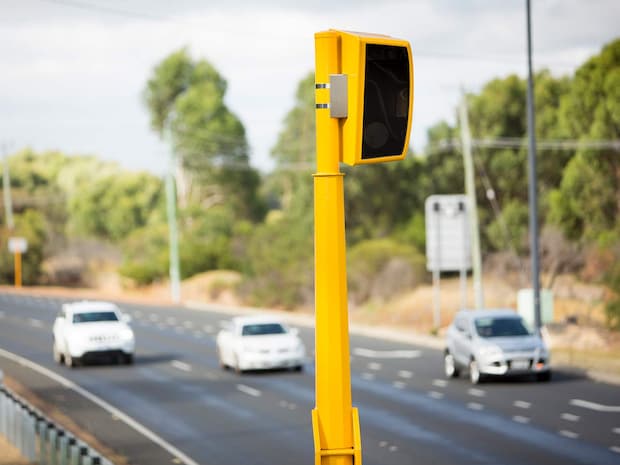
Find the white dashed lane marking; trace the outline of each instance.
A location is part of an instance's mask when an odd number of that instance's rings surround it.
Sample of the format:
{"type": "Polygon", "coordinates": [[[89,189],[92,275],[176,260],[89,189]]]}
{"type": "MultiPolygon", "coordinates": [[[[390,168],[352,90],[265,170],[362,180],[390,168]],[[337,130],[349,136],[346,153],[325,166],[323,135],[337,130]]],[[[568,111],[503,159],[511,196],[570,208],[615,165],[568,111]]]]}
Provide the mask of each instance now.
{"type": "Polygon", "coordinates": [[[376,370],[380,370],[382,367],[381,363],[374,362],[370,362],[368,365],[368,369],[378,371],[376,370]]]}
{"type": "Polygon", "coordinates": [[[435,399],[442,399],[444,396],[444,394],[440,392],[435,391],[431,391],[427,394],[431,397],[435,399]]]}
{"type": "Polygon", "coordinates": [[[512,417],[513,419],[513,421],[520,423],[525,424],[529,423],[530,419],[526,417],[517,415],[512,417]]]}
{"type": "Polygon", "coordinates": [[[166,317],[166,322],[171,325],[175,324],[176,322],[176,318],[172,317],[168,317],[167,319],[166,317]]]}
{"type": "Polygon", "coordinates": [[[432,385],[438,387],[446,387],[448,383],[447,382],[446,380],[439,379],[435,379],[432,381],[432,385]]]}
{"type": "Polygon", "coordinates": [[[373,373],[364,372],[361,376],[363,380],[364,379],[370,381],[375,379],[375,374],[373,373]]]}
{"type": "Polygon", "coordinates": [[[597,403],[585,400],[579,399],[573,399],[570,401],[570,405],[571,405],[588,409],[601,412],[605,412],[609,413],[616,412],[620,412],[620,406],[610,406],[597,403]]]}
{"type": "Polygon", "coordinates": [[[417,358],[421,356],[421,351],[417,350],[394,350],[378,351],[370,349],[362,348],[354,348],[352,352],[354,356],[355,355],[362,357],[380,359],[408,358],[417,358]]]}
{"type": "Polygon", "coordinates": [[[568,413],[562,413],[561,416],[562,419],[568,421],[572,422],[576,422],[579,421],[580,417],[576,415],[568,413]]]}
{"type": "Polygon", "coordinates": [[[468,409],[479,411],[484,409],[484,407],[482,404],[474,402],[471,402],[467,404],[467,408],[470,408],[468,409]]]}
{"type": "Polygon", "coordinates": [[[614,446],[610,447],[610,450],[613,452],[620,454],[620,446],[614,446]]]}
{"type": "Polygon", "coordinates": [[[237,384],[236,387],[240,392],[247,394],[254,397],[260,397],[262,394],[260,390],[251,387],[243,384],[237,384]]]}
{"type": "Polygon", "coordinates": [[[406,383],[405,383],[402,381],[394,381],[393,384],[394,387],[398,389],[403,389],[406,387],[406,383]]]}
{"type": "Polygon", "coordinates": [[[29,323],[34,327],[39,327],[39,328],[43,326],[43,322],[39,320],[33,318],[29,318],[29,323]]]}
{"type": "Polygon", "coordinates": [[[576,433],[572,431],[566,430],[561,430],[560,429],[559,434],[563,436],[571,439],[575,439],[579,437],[580,436],[576,433]]]}
{"type": "Polygon", "coordinates": [[[170,361],[172,366],[180,370],[188,372],[192,370],[192,368],[189,364],[176,360],[170,361]]]}
{"type": "Polygon", "coordinates": [[[484,397],[486,394],[486,392],[482,390],[474,388],[471,388],[467,391],[469,395],[476,397],[484,397]]]}
{"type": "Polygon", "coordinates": [[[398,372],[398,376],[405,379],[411,379],[413,376],[413,372],[406,370],[401,370],[398,372]]]}
{"type": "Polygon", "coordinates": [[[523,409],[528,409],[530,408],[532,404],[529,402],[524,401],[520,400],[518,400],[513,403],[513,404],[515,407],[523,409]]]}
{"type": "Polygon", "coordinates": [[[613,433],[620,434],[620,427],[616,427],[618,428],[614,428],[613,431],[612,429],[613,433]]]}

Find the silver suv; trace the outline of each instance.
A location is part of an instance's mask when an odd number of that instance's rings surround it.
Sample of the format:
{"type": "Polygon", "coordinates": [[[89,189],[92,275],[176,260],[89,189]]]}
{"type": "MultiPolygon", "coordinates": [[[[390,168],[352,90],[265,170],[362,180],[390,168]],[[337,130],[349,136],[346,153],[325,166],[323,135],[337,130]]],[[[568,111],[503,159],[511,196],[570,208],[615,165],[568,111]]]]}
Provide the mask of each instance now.
{"type": "Polygon", "coordinates": [[[549,361],[550,355],[545,343],[540,336],[530,331],[521,317],[512,310],[464,310],[457,313],[447,332],[444,364],[446,377],[457,377],[462,369],[467,369],[472,383],[477,384],[483,381],[487,376],[519,375],[533,374],[540,381],[549,381],[551,377],[549,361]]]}

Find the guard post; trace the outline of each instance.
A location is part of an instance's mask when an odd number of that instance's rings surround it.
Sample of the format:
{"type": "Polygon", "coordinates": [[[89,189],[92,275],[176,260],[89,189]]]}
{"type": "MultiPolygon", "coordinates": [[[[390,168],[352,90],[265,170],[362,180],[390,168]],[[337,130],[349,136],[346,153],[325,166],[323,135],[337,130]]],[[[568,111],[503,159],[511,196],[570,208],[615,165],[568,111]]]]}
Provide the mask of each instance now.
{"type": "Polygon", "coordinates": [[[340,161],[352,165],[383,162],[403,159],[408,149],[413,103],[413,66],[409,42],[378,35],[329,30],[315,33],[315,88],[317,171],[314,175],[315,319],[316,406],[312,411],[312,420],[316,465],[362,465],[361,436],[357,409],[352,407],[348,318],[343,174],[339,168],[340,161]]]}

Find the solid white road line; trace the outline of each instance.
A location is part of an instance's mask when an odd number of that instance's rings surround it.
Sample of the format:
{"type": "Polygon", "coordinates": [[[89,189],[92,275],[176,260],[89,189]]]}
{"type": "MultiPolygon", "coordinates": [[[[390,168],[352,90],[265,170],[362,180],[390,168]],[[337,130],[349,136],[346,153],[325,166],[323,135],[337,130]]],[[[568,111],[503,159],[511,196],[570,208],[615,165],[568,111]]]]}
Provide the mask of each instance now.
{"type": "Polygon", "coordinates": [[[600,404],[593,402],[580,399],[573,399],[569,402],[571,406],[572,405],[592,410],[602,412],[620,412],[620,406],[611,406],[600,404]]]}
{"type": "Polygon", "coordinates": [[[398,376],[405,379],[411,379],[413,376],[413,372],[406,370],[399,370],[398,372],[398,376]]]}
{"type": "Polygon", "coordinates": [[[474,402],[471,402],[467,404],[467,408],[479,411],[484,409],[484,407],[482,404],[474,402]]]}
{"type": "Polygon", "coordinates": [[[575,439],[579,437],[580,436],[576,433],[572,431],[566,430],[560,430],[558,433],[563,436],[571,439],[575,439]]]}
{"type": "Polygon", "coordinates": [[[448,383],[447,382],[446,380],[439,379],[435,379],[432,381],[432,385],[438,387],[446,387],[448,383]]]}
{"type": "Polygon", "coordinates": [[[97,396],[91,393],[80,386],[50,370],[29,360],[0,348],[0,355],[5,357],[33,370],[59,383],[65,387],[79,394],[94,403],[150,440],[164,449],[170,454],[175,456],[187,465],[200,465],[178,449],[138,422],[134,419],[97,396]]]}
{"type": "Polygon", "coordinates": [[[354,348],[352,352],[354,356],[355,355],[368,358],[383,359],[406,358],[408,359],[421,357],[421,351],[417,350],[394,350],[378,351],[370,349],[362,348],[354,348]]]}
{"type": "Polygon", "coordinates": [[[188,372],[192,370],[192,368],[189,364],[176,360],[170,361],[172,366],[180,370],[188,372]]]}
{"type": "Polygon", "coordinates": [[[243,384],[237,384],[236,387],[239,391],[254,397],[260,397],[262,394],[260,390],[251,387],[243,384]]]}
{"type": "Polygon", "coordinates": [[[484,397],[486,394],[487,393],[483,390],[474,388],[471,388],[467,391],[469,395],[476,397],[484,397]]]}
{"type": "Polygon", "coordinates": [[[568,413],[562,413],[561,416],[562,419],[568,421],[572,422],[576,422],[579,421],[580,417],[576,415],[568,413]]]}
{"type": "Polygon", "coordinates": [[[530,419],[526,417],[517,415],[512,417],[513,421],[520,423],[525,424],[529,423],[530,419]]]}
{"type": "Polygon", "coordinates": [[[513,405],[518,408],[527,409],[529,409],[530,408],[532,404],[530,402],[519,400],[515,401],[514,401],[513,405]]]}

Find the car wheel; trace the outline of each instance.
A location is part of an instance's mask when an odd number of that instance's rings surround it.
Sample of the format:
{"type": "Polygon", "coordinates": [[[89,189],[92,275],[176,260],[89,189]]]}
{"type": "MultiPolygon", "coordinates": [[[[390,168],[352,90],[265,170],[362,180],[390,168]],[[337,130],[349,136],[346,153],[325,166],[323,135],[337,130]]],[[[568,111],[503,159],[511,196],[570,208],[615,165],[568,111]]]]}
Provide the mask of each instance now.
{"type": "Polygon", "coordinates": [[[68,367],[73,368],[77,367],[79,363],[79,358],[77,357],[72,357],[70,353],[68,352],[64,357],[65,361],[65,365],[68,367]]]}
{"type": "Polygon", "coordinates": [[[547,370],[549,371],[541,372],[536,374],[536,380],[540,382],[549,382],[551,379],[551,370],[547,370]]]}
{"type": "Polygon", "coordinates": [[[444,367],[445,375],[449,378],[455,378],[459,376],[459,370],[457,366],[453,355],[448,351],[446,351],[444,357],[444,367]]]}
{"type": "Polygon", "coordinates": [[[55,362],[59,364],[63,364],[64,362],[64,357],[61,352],[60,352],[56,346],[55,342],[53,345],[53,358],[55,362]]]}
{"type": "Polygon", "coordinates": [[[221,352],[218,347],[217,352],[217,354],[219,367],[223,370],[227,370],[228,367],[224,362],[221,355],[221,352]]]}
{"type": "Polygon", "coordinates": [[[238,356],[235,356],[235,363],[234,370],[236,374],[243,374],[243,371],[240,367],[238,356]]]}
{"type": "Polygon", "coordinates": [[[478,364],[476,360],[472,359],[470,363],[469,368],[470,380],[472,384],[479,384],[483,382],[484,378],[482,374],[480,372],[478,364]]]}

